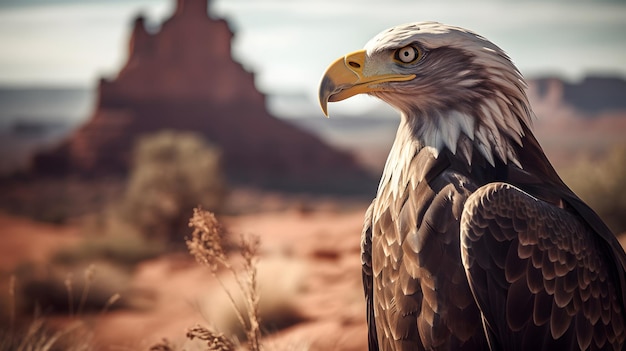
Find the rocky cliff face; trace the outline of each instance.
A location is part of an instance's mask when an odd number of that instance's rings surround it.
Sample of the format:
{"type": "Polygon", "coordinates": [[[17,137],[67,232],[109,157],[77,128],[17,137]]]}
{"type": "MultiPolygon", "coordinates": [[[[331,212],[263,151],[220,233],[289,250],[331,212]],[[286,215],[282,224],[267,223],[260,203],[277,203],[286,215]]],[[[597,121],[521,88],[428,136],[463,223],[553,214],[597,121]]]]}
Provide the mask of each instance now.
{"type": "Polygon", "coordinates": [[[207,0],[178,0],[178,6],[172,17],[165,21],[158,32],[152,33],[146,29],[142,16],[136,18],[129,44],[129,56],[126,64],[114,79],[103,79],[99,82],[97,106],[90,120],[68,139],[55,149],[35,156],[34,169],[38,174],[75,174],[96,176],[125,173],[128,169],[131,150],[138,136],[164,129],[196,131],[221,148],[226,171],[234,181],[248,184],[284,188],[302,188],[328,190],[335,188],[344,189],[346,182],[355,186],[361,180],[374,185],[368,176],[349,154],[332,149],[314,136],[270,115],[265,107],[265,97],[254,87],[254,76],[231,58],[231,41],[233,34],[224,20],[211,18],[208,14],[207,0]]]}

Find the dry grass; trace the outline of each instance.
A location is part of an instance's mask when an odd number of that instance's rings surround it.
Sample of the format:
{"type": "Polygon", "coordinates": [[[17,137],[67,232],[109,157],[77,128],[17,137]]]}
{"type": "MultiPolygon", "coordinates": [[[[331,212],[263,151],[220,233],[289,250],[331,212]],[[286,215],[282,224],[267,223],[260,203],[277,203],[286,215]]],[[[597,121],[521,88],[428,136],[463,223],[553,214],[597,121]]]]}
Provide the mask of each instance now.
{"type": "MultiPolygon", "coordinates": [[[[199,348],[203,351],[233,351],[237,349],[237,345],[229,338],[223,334],[204,327],[199,325],[189,328],[186,334],[187,339],[191,341],[198,340],[197,347],[188,346],[181,349],[185,351],[187,351],[191,348],[195,350],[199,348]]],[[[180,348],[176,346],[167,339],[164,339],[150,347],[149,351],[175,351],[180,349],[180,348]]]]}
{"type": "Polygon", "coordinates": [[[236,350],[239,338],[247,340],[247,349],[251,351],[261,350],[261,336],[263,331],[276,330],[297,323],[303,319],[293,302],[293,297],[301,286],[297,279],[301,274],[301,267],[292,261],[278,260],[260,262],[259,257],[260,240],[257,236],[241,236],[237,246],[236,257],[228,257],[225,247],[235,246],[225,239],[230,237],[213,213],[196,208],[190,222],[193,232],[187,243],[189,251],[198,262],[209,268],[211,274],[219,283],[223,293],[222,297],[215,295],[208,299],[210,303],[206,311],[210,321],[214,321],[211,329],[198,326],[191,329],[187,336],[201,339],[207,341],[208,350],[236,350]]]}
{"type": "MultiPolygon", "coordinates": [[[[260,298],[258,308],[261,332],[265,335],[287,328],[306,319],[297,304],[295,297],[302,293],[305,286],[302,277],[306,276],[304,263],[289,257],[272,255],[259,260],[257,268],[257,279],[260,298]]],[[[242,340],[246,338],[245,330],[239,321],[229,299],[223,289],[217,289],[198,300],[198,307],[203,316],[208,320],[219,330],[242,340]]],[[[222,279],[225,286],[231,291],[236,304],[240,310],[245,308],[245,297],[240,292],[237,284],[227,272],[222,274],[222,279]]]]}
{"type": "MultiPolygon", "coordinates": [[[[207,266],[215,279],[219,282],[226,293],[239,321],[244,328],[249,351],[258,351],[262,348],[260,342],[261,336],[259,309],[259,292],[257,278],[258,251],[260,242],[257,236],[242,236],[240,244],[240,255],[243,260],[241,270],[231,264],[224,250],[224,239],[225,230],[219,223],[213,213],[196,208],[190,222],[190,226],[194,228],[191,238],[187,240],[188,249],[198,262],[207,266]],[[244,297],[244,307],[239,306],[231,290],[226,287],[218,273],[218,269],[225,269],[231,273],[244,297]]],[[[234,341],[220,346],[235,345],[234,341]]],[[[228,349],[214,349],[218,350],[230,350],[228,349]]]]}
{"type": "Polygon", "coordinates": [[[112,307],[132,307],[132,300],[127,296],[122,300],[119,294],[130,295],[131,275],[126,271],[116,266],[101,261],[97,266],[93,265],[80,265],[73,267],[54,265],[25,265],[17,269],[15,288],[17,298],[12,303],[18,315],[27,318],[32,315],[38,310],[44,311],[47,315],[66,315],[71,318],[81,316],[87,313],[100,313],[103,309],[107,310],[112,307]],[[110,301],[113,296],[115,301],[110,301]]]}
{"type": "Polygon", "coordinates": [[[176,347],[167,339],[163,339],[163,340],[155,344],[149,348],[149,351],[175,351],[176,347]]]}
{"type": "Polygon", "coordinates": [[[24,330],[15,331],[11,331],[5,335],[0,335],[0,350],[5,351],[54,351],[58,350],[75,351],[88,351],[93,349],[92,344],[92,336],[85,324],[81,321],[77,320],[69,325],[58,330],[51,329],[44,318],[38,317],[33,320],[24,330]]]}
{"type": "MultiPolygon", "coordinates": [[[[6,331],[0,331],[0,351],[55,351],[59,350],[70,351],[87,351],[94,350],[93,333],[84,321],[85,314],[89,303],[89,297],[92,291],[96,277],[96,268],[93,264],[83,271],[83,283],[80,289],[76,289],[75,280],[73,274],[68,274],[62,284],[66,290],[69,309],[68,315],[69,321],[60,325],[51,323],[40,313],[40,307],[36,308],[30,321],[19,318],[18,312],[19,298],[24,298],[17,288],[19,279],[14,276],[10,277],[8,294],[10,308],[8,325],[6,331]]],[[[110,296],[102,305],[100,311],[101,315],[105,313],[121,298],[117,293],[110,296]]]]}
{"type": "MultiPolygon", "coordinates": [[[[88,351],[96,348],[90,329],[83,321],[87,313],[105,313],[113,306],[119,306],[122,289],[116,284],[111,284],[108,277],[110,266],[88,265],[81,271],[66,271],[61,275],[62,269],[44,270],[44,281],[40,276],[20,277],[10,279],[8,301],[12,309],[8,314],[10,321],[7,326],[8,332],[0,332],[0,351],[10,350],[31,351],[81,350],[88,351]],[[49,305],[50,301],[40,300],[54,296],[54,311],[66,313],[69,321],[56,328],[37,313],[30,323],[15,323],[18,307],[24,310],[24,303],[16,300],[30,299],[26,310],[32,311],[35,306],[49,305]],[[30,296],[28,291],[38,291],[40,295],[30,296]],[[110,288],[119,289],[114,294],[110,288]],[[109,294],[105,299],[103,293],[109,294]]],[[[267,285],[279,290],[293,293],[295,288],[285,288],[277,277],[261,279],[268,284],[260,284],[259,273],[259,238],[255,236],[241,236],[238,244],[228,241],[229,234],[220,224],[213,213],[196,209],[189,225],[193,228],[193,232],[187,241],[188,249],[198,262],[206,266],[225,292],[237,320],[244,333],[245,342],[240,343],[228,331],[198,326],[190,328],[186,336],[191,344],[179,347],[165,340],[152,346],[151,351],[197,350],[224,351],[245,349],[259,351],[263,348],[261,344],[262,316],[267,315],[269,320],[284,320],[297,314],[296,309],[290,310],[283,295],[269,293],[263,300],[268,302],[270,312],[261,308],[261,285],[267,285]],[[230,285],[226,284],[223,278],[235,283],[230,285]],[[234,254],[226,248],[236,247],[234,254]]],[[[276,265],[270,267],[271,272],[293,273],[282,261],[282,266],[276,265]]],[[[29,268],[29,272],[37,271],[29,268]]]]}
{"type": "Polygon", "coordinates": [[[199,325],[189,329],[187,333],[187,337],[191,340],[198,339],[206,342],[207,351],[228,351],[235,350],[236,346],[231,340],[222,333],[218,333],[199,325]]]}

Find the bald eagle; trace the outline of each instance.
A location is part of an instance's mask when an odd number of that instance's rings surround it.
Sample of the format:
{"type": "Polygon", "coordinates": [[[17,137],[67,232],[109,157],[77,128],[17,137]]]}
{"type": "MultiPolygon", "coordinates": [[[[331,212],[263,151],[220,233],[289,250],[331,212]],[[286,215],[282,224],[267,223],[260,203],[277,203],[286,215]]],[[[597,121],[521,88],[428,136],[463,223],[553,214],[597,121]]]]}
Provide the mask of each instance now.
{"type": "Polygon", "coordinates": [[[546,157],[531,130],[533,115],[525,90],[525,81],[504,51],[486,39],[468,30],[432,22],[400,25],[378,34],[361,50],[346,55],[330,65],[322,77],[318,94],[322,109],[327,116],[327,103],[343,100],[360,93],[379,98],[401,112],[401,121],[374,199],[367,212],[362,237],[362,275],[366,301],[369,350],[623,350],[626,337],[626,255],[617,240],[600,218],[564,184],[546,157]]]}

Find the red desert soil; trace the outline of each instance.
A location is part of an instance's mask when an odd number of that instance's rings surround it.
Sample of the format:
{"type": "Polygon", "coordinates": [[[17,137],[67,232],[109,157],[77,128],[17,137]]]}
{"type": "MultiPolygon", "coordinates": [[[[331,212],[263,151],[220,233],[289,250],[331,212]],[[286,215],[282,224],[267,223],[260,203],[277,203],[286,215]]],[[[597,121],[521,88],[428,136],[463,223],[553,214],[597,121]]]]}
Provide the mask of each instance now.
{"type": "MultiPolygon", "coordinates": [[[[283,265],[269,264],[273,271],[264,273],[260,267],[260,285],[264,281],[281,285],[283,279],[301,281],[293,299],[304,321],[272,335],[265,341],[271,350],[287,350],[306,345],[309,350],[363,350],[367,341],[364,311],[364,303],[361,291],[359,245],[364,208],[343,214],[316,212],[306,215],[296,212],[283,212],[249,215],[227,218],[225,222],[232,234],[255,234],[261,237],[261,268],[264,263],[279,260],[283,265]],[[282,275],[303,273],[301,277],[286,277],[282,275]],[[274,282],[261,278],[273,275],[274,282]]],[[[138,288],[150,288],[156,290],[158,302],[154,309],[141,313],[125,311],[109,313],[99,325],[98,337],[112,344],[147,347],[165,337],[180,345],[186,329],[198,323],[208,325],[200,310],[202,303],[213,290],[219,289],[206,268],[179,258],[163,258],[143,264],[137,273],[135,282],[138,288]]],[[[273,298],[262,293],[261,299],[273,298]]]]}
{"type": "MultiPolygon", "coordinates": [[[[302,321],[268,336],[263,340],[267,350],[366,350],[367,339],[364,302],[361,283],[359,245],[365,207],[346,211],[319,210],[308,213],[289,211],[255,214],[224,218],[223,221],[234,235],[245,234],[260,235],[261,249],[259,281],[261,285],[261,299],[272,300],[273,290],[278,295],[273,298],[291,299],[302,321]]],[[[140,264],[133,277],[133,288],[142,291],[149,291],[153,302],[145,308],[109,311],[102,317],[92,321],[95,332],[94,340],[98,350],[148,350],[150,346],[166,338],[180,347],[185,341],[185,331],[196,324],[209,325],[204,315],[210,314],[209,309],[228,302],[211,300],[220,289],[206,267],[200,266],[187,255],[178,254],[165,256],[140,264]]],[[[77,228],[49,226],[0,214],[3,239],[0,254],[3,270],[26,258],[43,260],[57,247],[68,244],[77,239],[77,228]]]]}
{"type": "MultiPolygon", "coordinates": [[[[367,340],[360,270],[359,243],[365,207],[344,211],[319,210],[308,213],[293,211],[280,211],[222,218],[233,235],[246,234],[260,235],[261,249],[259,281],[261,285],[270,285],[268,289],[261,288],[261,300],[290,299],[303,321],[265,337],[264,343],[268,351],[365,350],[367,340]]],[[[165,337],[180,348],[185,342],[185,330],[197,324],[208,325],[206,317],[214,307],[229,304],[223,299],[213,300],[216,291],[221,290],[206,268],[199,265],[187,254],[168,255],[140,264],[133,277],[133,289],[145,292],[151,301],[143,308],[109,311],[102,317],[86,318],[95,329],[94,341],[98,350],[147,350],[165,337]]],[[[0,266],[5,273],[24,260],[44,262],[56,248],[76,242],[79,238],[79,230],[72,226],[53,226],[0,214],[2,242],[0,246],[0,266]]]]}
{"type": "Polygon", "coordinates": [[[11,216],[6,214],[0,213],[0,261],[0,270],[9,272],[15,269],[17,265],[21,262],[27,261],[40,263],[45,262],[49,259],[50,254],[62,247],[77,242],[80,238],[80,234],[78,228],[74,226],[61,226],[34,222],[30,220],[11,216]]]}

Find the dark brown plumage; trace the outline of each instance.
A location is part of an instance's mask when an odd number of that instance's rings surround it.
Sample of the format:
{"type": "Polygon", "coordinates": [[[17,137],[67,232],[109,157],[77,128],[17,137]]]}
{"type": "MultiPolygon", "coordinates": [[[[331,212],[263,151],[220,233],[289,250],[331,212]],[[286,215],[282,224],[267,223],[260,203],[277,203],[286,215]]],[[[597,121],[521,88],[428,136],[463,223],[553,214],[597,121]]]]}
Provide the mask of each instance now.
{"type": "Polygon", "coordinates": [[[530,130],[533,115],[525,93],[525,84],[520,74],[503,51],[482,37],[461,28],[429,22],[398,26],[382,33],[367,44],[366,49],[342,57],[328,68],[320,85],[320,100],[325,114],[327,102],[338,101],[360,93],[376,96],[398,109],[402,117],[376,196],[366,214],[362,240],[363,281],[366,300],[370,350],[623,350],[626,334],[625,312],[626,300],[626,255],[614,236],[594,212],[577,197],[559,178],[530,130]]]}

